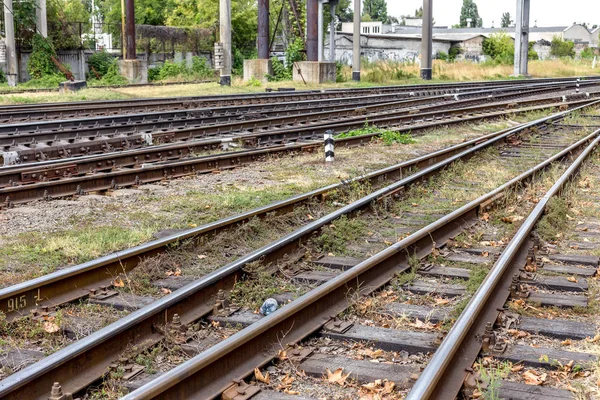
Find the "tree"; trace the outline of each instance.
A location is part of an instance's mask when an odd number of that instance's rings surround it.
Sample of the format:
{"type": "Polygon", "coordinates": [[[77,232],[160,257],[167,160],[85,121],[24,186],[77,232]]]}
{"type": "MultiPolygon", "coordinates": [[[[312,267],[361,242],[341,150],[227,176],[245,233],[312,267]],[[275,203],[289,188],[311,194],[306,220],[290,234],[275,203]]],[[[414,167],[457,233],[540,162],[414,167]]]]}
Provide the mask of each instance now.
{"type": "Polygon", "coordinates": [[[467,27],[467,19],[470,18],[470,27],[482,27],[482,20],[479,15],[477,6],[473,0],[463,0],[463,4],[461,9],[460,20],[460,27],[463,28],[467,27]]]}
{"type": "Polygon", "coordinates": [[[508,28],[513,22],[512,20],[509,12],[506,12],[502,14],[501,23],[501,27],[504,28],[508,28]]]}
{"type": "Polygon", "coordinates": [[[571,58],[575,56],[574,42],[570,41],[566,41],[562,39],[562,38],[558,36],[554,36],[551,42],[551,48],[550,55],[557,57],[571,57],[571,58]]]}
{"type": "Polygon", "coordinates": [[[423,7],[421,6],[420,8],[415,10],[415,17],[421,17],[422,19],[423,15],[423,7]]]}
{"type": "Polygon", "coordinates": [[[387,22],[388,18],[387,5],[386,0],[363,0],[363,7],[362,16],[369,15],[373,21],[387,22]]]}

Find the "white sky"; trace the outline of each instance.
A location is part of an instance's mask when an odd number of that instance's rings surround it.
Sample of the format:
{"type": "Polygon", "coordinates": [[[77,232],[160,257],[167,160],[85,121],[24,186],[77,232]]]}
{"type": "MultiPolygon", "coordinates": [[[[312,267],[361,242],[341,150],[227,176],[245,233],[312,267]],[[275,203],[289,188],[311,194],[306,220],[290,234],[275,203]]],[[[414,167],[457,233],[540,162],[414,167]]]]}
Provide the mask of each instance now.
{"type": "MultiPolygon", "coordinates": [[[[600,2],[595,0],[531,0],[530,15],[530,23],[532,27],[537,19],[537,26],[567,26],[575,22],[586,22],[591,25],[595,23],[600,25],[600,2]]],[[[499,27],[502,13],[509,11],[513,20],[516,14],[516,0],[475,0],[484,27],[491,27],[493,19],[495,27],[499,27]]],[[[449,26],[459,23],[460,10],[463,2],[462,0],[433,0],[433,15],[437,26],[449,26]]],[[[414,15],[414,11],[423,4],[423,0],[387,0],[388,14],[397,17],[404,14],[414,15]]]]}

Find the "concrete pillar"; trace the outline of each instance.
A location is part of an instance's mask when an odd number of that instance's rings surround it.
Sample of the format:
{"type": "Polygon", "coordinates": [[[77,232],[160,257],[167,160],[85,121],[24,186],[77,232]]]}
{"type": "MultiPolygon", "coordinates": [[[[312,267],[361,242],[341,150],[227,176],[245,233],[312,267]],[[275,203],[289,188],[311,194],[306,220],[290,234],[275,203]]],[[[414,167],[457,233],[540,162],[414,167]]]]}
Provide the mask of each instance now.
{"type": "Polygon", "coordinates": [[[220,40],[223,45],[223,67],[220,73],[220,84],[224,86],[231,86],[231,63],[232,57],[231,34],[231,0],[220,0],[220,40]]]}
{"type": "Polygon", "coordinates": [[[317,17],[318,23],[317,21],[318,29],[318,61],[323,61],[323,6],[323,2],[322,0],[318,0],[318,19],[317,17]]]}
{"type": "Polygon", "coordinates": [[[135,23],[135,15],[134,0],[126,0],[125,18],[126,22],[125,28],[126,42],[126,60],[133,60],[137,59],[136,50],[135,23]]]}
{"type": "Polygon", "coordinates": [[[9,86],[15,87],[18,81],[16,52],[15,39],[14,25],[13,4],[13,0],[4,0],[4,11],[6,50],[7,66],[6,77],[9,86]]]}
{"type": "Polygon", "coordinates": [[[530,0],[517,0],[516,24],[515,39],[514,66],[514,76],[528,76],[528,53],[529,31],[529,20],[530,0]]]}
{"type": "Polygon", "coordinates": [[[269,0],[259,0],[258,3],[258,59],[268,59],[269,57],[269,0]]]}
{"type": "Polygon", "coordinates": [[[432,80],[432,0],[423,0],[423,15],[422,32],[421,55],[421,78],[425,80],[432,80]]]}
{"type": "Polygon", "coordinates": [[[306,52],[308,61],[318,61],[318,0],[307,0],[306,12],[307,14],[306,20],[307,24],[307,29],[306,52]]]}
{"type": "Polygon", "coordinates": [[[331,62],[335,62],[335,3],[331,2],[330,3],[330,12],[331,16],[330,29],[330,46],[329,50],[330,52],[329,57],[329,61],[331,62]]]}
{"type": "Polygon", "coordinates": [[[41,34],[43,37],[47,37],[47,13],[46,0],[38,0],[38,4],[36,8],[36,23],[37,33],[41,34]]]}
{"type": "Polygon", "coordinates": [[[360,81],[360,42],[361,28],[360,24],[361,16],[361,0],[354,0],[354,18],[353,41],[353,52],[352,79],[356,81],[360,81]]]}

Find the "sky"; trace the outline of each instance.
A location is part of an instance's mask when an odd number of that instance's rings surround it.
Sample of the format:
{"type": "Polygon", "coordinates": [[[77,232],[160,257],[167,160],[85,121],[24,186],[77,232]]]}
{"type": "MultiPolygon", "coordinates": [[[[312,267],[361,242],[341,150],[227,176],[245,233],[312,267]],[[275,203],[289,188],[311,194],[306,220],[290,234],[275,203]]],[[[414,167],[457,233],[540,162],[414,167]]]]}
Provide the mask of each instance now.
{"type": "MultiPolygon", "coordinates": [[[[567,2],[563,0],[531,0],[530,13],[530,25],[534,26],[534,21],[537,20],[537,26],[567,26],[576,23],[586,22],[590,25],[600,24],[600,2],[593,0],[571,0],[567,2]]],[[[502,13],[509,11],[513,20],[516,14],[516,0],[474,0],[478,7],[480,17],[483,18],[483,27],[491,27],[494,20],[494,27],[499,27],[502,13]]],[[[433,0],[433,15],[437,26],[451,26],[458,23],[463,0],[433,0]]],[[[414,15],[414,11],[423,5],[423,0],[387,0],[388,14],[396,17],[407,14],[414,15]]]]}

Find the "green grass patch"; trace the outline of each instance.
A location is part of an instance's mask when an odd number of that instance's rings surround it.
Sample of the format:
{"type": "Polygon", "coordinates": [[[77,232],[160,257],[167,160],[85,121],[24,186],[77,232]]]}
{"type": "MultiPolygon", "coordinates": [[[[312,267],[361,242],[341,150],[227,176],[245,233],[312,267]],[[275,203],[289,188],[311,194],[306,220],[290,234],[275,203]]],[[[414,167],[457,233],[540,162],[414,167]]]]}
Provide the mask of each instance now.
{"type": "Polygon", "coordinates": [[[321,235],[313,239],[313,242],[319,251],[326,253],[332,253],[338,255],[347,253],[347,247],[348,243],[352,242],[366,235],[367,225],[365,221],[355,218],[349,218],[346,216],[342,216],[323,229],[321,235]]]}
{"type": "Polygon", "coordinates": [[[551,198],[546,208],[546,214],[539,220],[536,232],[546,241],[552,241],[557,238],[557,234],[565,232],[568,227],[568,222],[567,217],[568,207],[567,203],[563,198],[551,198]]]}
{"type": "Polygon", "coordinates": [[[152,233],[150,229],[133,230],[115,226],[93,226],[89,225],[78,229],[54,233],[45,235],[40,233],[32,232],[19,235],[11,242],[0,248],[0,270],[8,272],[13,264],[23,265],[30,269],[32,276],[38,276],[52,272],[57,267],[66,263],[70,264],[85,262],[105,254],[116,251],[138,244],[147,240],[151,237],[152,233]]]}
{"type": "Polygon", "coordinates": [[[410,134],[377,127],[373,125],[369,125],[366,121],[363,128],[342,133],[335,136],[336,139],[368,135],[376,135],[387,145],[391,145],[395,143],[402,144],[411,144],[416,142],[411,136],[410,134]]]}

